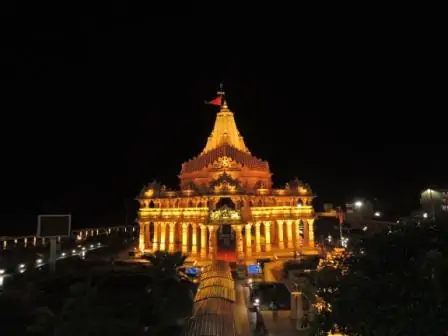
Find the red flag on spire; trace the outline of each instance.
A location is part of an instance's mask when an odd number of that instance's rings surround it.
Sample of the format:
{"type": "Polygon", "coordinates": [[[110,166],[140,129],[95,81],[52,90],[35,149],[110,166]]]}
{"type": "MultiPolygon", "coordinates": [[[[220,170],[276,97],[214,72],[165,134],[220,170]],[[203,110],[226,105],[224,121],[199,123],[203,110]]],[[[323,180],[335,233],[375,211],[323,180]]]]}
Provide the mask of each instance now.
{"type": "Polygon", "coordinates": [[[212,100],[208,102],[205,102],[208,104],[217,106],[221,106],[222,104],[222,97],[221,95],[212,100]]]}

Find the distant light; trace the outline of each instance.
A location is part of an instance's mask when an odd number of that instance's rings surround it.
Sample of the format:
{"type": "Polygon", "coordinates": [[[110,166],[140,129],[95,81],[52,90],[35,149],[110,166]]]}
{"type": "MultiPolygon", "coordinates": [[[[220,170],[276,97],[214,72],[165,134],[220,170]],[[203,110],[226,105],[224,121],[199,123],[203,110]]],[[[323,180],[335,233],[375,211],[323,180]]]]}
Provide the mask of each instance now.
{"type": "Polygon", "coordinates": [[[365,231],[369,230],[368,229],[367,225],[366,227],[365,225],[362,230],[365,231]]]}
{"type": "Polygon", "coordinates": [[[4,269],[0,269],[0,275],[1,275],[5,274],[5,270],[4,269]]]}
{"type": "Polygon", "coordinates": [[[374,213],[375,218],[376,217],[380,217],[381,215],[382,214],[378,211],[374,213]]]}
{"type": "Polygon", "coordinates": [[[428,216],[429,215],[425,212],[425,214],[424,212],[422,216],[424,217],[422,218],[427,218],[428,216]]]}
{"type": "Polygon", "coordinates": [[[361,208],[363,206],[363,202],[361,201],[356,201],[354,204],[356,208],[361,208]]]}
{"type": "Polygon", "coordinates": [[[297,205],[297,208],[301,208],[302,206],[301,202],[300,204],[299,202],[297,205]]]}

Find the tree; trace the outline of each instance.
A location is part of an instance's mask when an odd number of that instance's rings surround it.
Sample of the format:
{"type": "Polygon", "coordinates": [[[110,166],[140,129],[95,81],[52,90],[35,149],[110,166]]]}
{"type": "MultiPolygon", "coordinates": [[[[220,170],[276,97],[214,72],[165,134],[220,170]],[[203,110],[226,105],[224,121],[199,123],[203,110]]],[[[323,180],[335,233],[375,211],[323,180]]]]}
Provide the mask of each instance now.
{"type": "Polygon", "coordinates": [[[178,253],[172,254],[163,252],[147,257],[152,261],[153,267],[134,267],[124,270],[113,271],[101,269],[95,270],[81,269],[80,274],[65,273],[61,275],[45,277],[38,282],[35,277],[21,277],[0,296],[0,322],[2,335],[54,335],[75,336],[116,335],[176,335],[186,318],[191,315],[193,300],[190,280],[179,270],[186,258],[178,253]]]}
{"type": "Polygon", "coordinates": [[[34,270],[31,270],[26,273],[16,278],[13,282],[8,284],[0,296],[0,324],[2,334],[9,335],[47,335],[49,331],[53,328],[54,322],[54,315],[51,309],[47,307],[45,302],[41,302],[41,294],[35,283],[30,281],[34,277],[39,273],[34,270]]]}
{"type": "MultiPolygon", "coordinates": [[[[136,335],[143,330],[144,323],[141,321],[139,312],[142,307],[142,302],[148,298],[143,291],[133,290],[126,291],[126,297],[110,289],[103,290],[104,281],[94,284],[89,278],[86,282],[74,284],[71,288],[69,294],[58,318],[54,334],[67,336],[74,335],[87,335],[91,336],[98,335],[136,335]]],[[[127,280],[123,277],[123,281],[127,280]]]]}
{"type": "Polygon", "coordinates": [[[160,280],[159,276],[164,279],[171,278],[182,279],[186,279],[184,274],[179,269],[185,264],[186,256],[179,252],[172,253],[163,251],[156,251],[155,253],[151,254],[144,255],[143,258],[147,260],[151,263],[152,267],[152,272],[156,275],[155,278],[160,280]]]}
{"type": "Polygon", "coordinates": [[[191,316],[193,305],[192,281],[180,270],[187,258],[179,252],[172,253],[162,251],[158,251],[152,254],[143,257],[152,263],[151,271],[152,281],[148,289],[150,300],[153,304],[151,314],[157,316],[157,324],[150,326],[148,333],[152,335],[157,334],[165,335],[174,332],[170,329],[174,326],[181,326],[189,316],[191,316]]]}
{"type": "Polygon", "coordinates": [[[318,294],[328,305],[327,309],[323,306],[319,319],[321,329],[327,331],[337,326],[340,332],[350,335],[429,335],[433,336],[446,335],[448,328],[448,297],[444,284],[448,278],[448,231],[445,223],[436,224],[430,223],[416,223],[398,227],[391,232],[378,234],[360,241],[350,254],[343,257],[337,267],[325,266],[318,273],[317,280],[318,294]]]}

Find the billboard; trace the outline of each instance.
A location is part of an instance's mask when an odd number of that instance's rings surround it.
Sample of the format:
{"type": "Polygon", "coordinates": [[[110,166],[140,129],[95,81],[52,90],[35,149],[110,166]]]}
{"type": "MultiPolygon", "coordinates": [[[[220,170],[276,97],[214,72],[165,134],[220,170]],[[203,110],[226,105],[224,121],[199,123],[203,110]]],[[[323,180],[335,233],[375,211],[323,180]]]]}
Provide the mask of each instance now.
{"type": "Polygon", "coordinates": [[[42,238],[59,237],[66,237],[70,236],[71,232],[71,214],[51,214],[47,215],[38,215],[37,232],[37,236],[42,238]]]}

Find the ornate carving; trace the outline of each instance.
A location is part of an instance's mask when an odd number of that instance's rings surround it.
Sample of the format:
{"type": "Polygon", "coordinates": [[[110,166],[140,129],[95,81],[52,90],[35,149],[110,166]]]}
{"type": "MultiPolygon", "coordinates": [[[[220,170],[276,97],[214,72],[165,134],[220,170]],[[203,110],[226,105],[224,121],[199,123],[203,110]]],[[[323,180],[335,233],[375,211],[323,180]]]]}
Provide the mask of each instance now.
{"type": "Polygon", "coordinates": [[[255,185],[255,189],[265,189],[265,186],[263,182],[262,181],[258,181],[255,185]]]}
{"type": "Polygon", "coordinates": [[[231,209],[229,207],[225,206],[220,209],[212,211],[209,212],[209,221],[214,222],[230,222],[241,221],[241,215],[240,211],[231,209]]]}
{"type": "Polygon", "coordinates": [[[213,168],[218,169],[227,169],[232,167],[235,163],[230,156],[222,156],[213,162],[213,168]]]}
{"type": "Polygon", "coordinates": [[[154,197],[159,196],[160,188],[161,188],[160,183],[154,180],[154,181],[143,187],[140,192],[139,196],[142,197],[154,197]]]}
{"type": "Polygon", "coordinates": [[[183,191],[186,191],[199,192],[199,188],[194,183],[190,181],[191,182],[189,182],[183,187],[183,191]]]}
{"type": "Polygon", "coordinates": [[[297,194],[303,195],[307,195],[312,193],[311,188],[305,183],[297,178],[295,178],[295,179],[289,182],[290,188],[292,193],[297,194]]]}
{"type": "Polygon", "coordinates": [[[210,185],[210,189],[214,192],[216,193],[225,192],[237,192],[242,190],[240,181],[236,179],[234,179],[228,174],[224,172],[224,173],[220,175],[217,179],[211,181],[210,185]]]}

